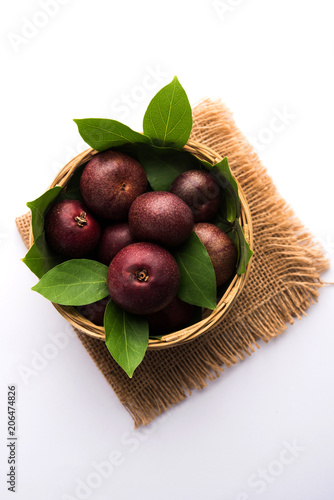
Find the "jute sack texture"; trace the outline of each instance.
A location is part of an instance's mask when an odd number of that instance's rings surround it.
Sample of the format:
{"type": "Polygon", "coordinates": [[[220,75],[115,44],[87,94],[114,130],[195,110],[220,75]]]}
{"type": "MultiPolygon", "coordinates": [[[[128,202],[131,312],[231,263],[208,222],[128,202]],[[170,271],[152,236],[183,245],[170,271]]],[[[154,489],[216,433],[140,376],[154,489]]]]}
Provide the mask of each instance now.
{"type": "MultiPolygon", "coordinates": [[[[258,345],[259,339],[266,342],[280,334],[286,329],[287,324],[304,315],[309,306],[317,300],[322,282],[319,275],[329,267],[322,250],[279,194],[254,150],[236,126],[231,114],[221,102],[207,99],[199,103],[193,110],[194,121],[191,139],[210,147],[222,156],[227,156],[232,170],[242,187],[247,199],[253,221],[254,254],[251,273],[241,294],[226,317],[215,327],[191,342],[167,349],[147,352],[143,361],[130,380],[111,357],[104,343],[76,330],[78,337],[125,407],[132,416],[136,427],[147,424],[170,407],[186,398],[193,389],[202,389],[222,372],[224,366],[228,367],[250,355],[258,345]]],[[[24,243],[29,247],[30,213],[17,218],[16,222],[24,243]]]]}

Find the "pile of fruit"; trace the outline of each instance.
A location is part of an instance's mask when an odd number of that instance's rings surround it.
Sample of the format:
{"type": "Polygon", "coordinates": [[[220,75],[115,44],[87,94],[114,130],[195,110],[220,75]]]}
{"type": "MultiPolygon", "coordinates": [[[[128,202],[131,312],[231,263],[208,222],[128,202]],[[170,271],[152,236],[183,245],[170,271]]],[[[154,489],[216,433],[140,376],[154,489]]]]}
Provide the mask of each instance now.
{"type": "MultiPolygon", "coordinates": [[[[130,377],[145,355],[149,337],[157,338],[195,323],[201,318],[202,307],[215,309],[219,292],[226,287],[235,274],[244,272],[251,255],[237,219],[240,206],[236,184],[230,172],[226,158],[214,167],[182,149],[190,134],[191,122],[185,118],[180,130],[187,131],[179,141],[180,131],[170,142],[162,141],[168,134],[168,127],[174,131],[180,126],[179,109],[173,102],[172,96],[185,94],[176,78],[172,83],[162,89],[150,103],[144,119],[144,134],[138,134],[119,122],[93,119],[77,121],[81,135],[97,152],[89,161],[76,171],[65,188],[56,186],[28,205],[32,212],[32,228],[35,241],[24,260],[27,265],[41,280],[32,288],[54,303],[75,307],[79,313],[97,325],[104,325],[107,346],[112,356],[130,377]],[[162,120],[165,125],[164,134],[153,120],[155,106],[159,108],[159,115],[169,101],[168,119],[175,124],[162,120]],[[110,135],[105,139],[106,129],[110,135]]],[[[189,102],[188,106],[182,116],[189,116],[189,102]]]]}
{"type": "MultiPolygon", "coordinates": [[[[233,242],[222,230],[209,222],[218,212],[221,197],[220,188],[209,173],[198,170],[189,170],[179,175],[172,184],[169,191],[147,191],[148,184],[146,173],[140,163],[124,153],[113,151],[106,151],[96,155],[84,168],[80,182],[80,191],[84,202],[68,199],[57,202],[48,211],[45,218],[45,229],[46,241],[56,253],[68,259],[93,258],[108,266],[107,285],[112,300],[129,313],[148,315],[149,325],[153,317],[154,324],[151,328],[151,333],[165,333],[185,327],[191,319],[193,308],[176,297],[179,289],[180,274],[177,262],[169,250],[184,243],[194,231],[205,246],[214,267],[217,287],[226,282],[236,272],[237,251],[233,242]]],[[[94,313],[93,319],[99,324],[103,324],[103,309],[95,305],[80,308],[81,313],[89,318],[94,313]]]]}

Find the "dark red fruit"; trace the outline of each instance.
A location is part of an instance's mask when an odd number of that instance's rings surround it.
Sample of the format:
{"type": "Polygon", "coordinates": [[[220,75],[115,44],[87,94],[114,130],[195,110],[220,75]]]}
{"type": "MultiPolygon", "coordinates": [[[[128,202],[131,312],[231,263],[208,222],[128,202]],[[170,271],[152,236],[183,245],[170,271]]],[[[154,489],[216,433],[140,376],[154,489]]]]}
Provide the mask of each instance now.
{"type": "Polygon", "coordinates": [[[110,265],[111,261],[120,250],[126,246],[133,243],[137,242],[137,240],[131,231],[128,223],[116,223],[106,227],[102,234],[98,248],[98,260],[108,266],[110,265]]]}
{"type": "Polygon", "coordinates": [[[46,241],[55,252],[69,258],[81,258],[87,255],[94,250],[98,243],[101,235],[101,230],[99,222],[89,213],[84,205],[79,200],[63,200],[52,206],[46,215],[44,224],[46,241]]]}
{"type": "Polygon", "coordinates": [[[155,312],[164,308],[171,302],[178,292],[180,277],[179,269],[175,260],[171,254],[165,249],[155,244],[151,243],[139,242],[130,245],[122,249],[114,258],[109,267],[107,277],[107,284],[112,300],[122,308],[131,313],[145,315],[155,312]]]}
{"type": "Polygon", "coordinates": [[[231,278],[236,271],[237,255],[237,250],[231,239],[221,229],[214,225],[209,223],[199,223],[195,225],[194,230],[207,250],[213,265],[216,277],[217,286],[221,285],[231,278]]]}
{"type": "Polygon", "coordinates": [[[76,307],[77,311],[94,324],[98,326],[103,326],[104,322],[104,315],[107,304],[111,297],[107,297],[105,298],[90,304],[76,307]]]}
{"type": "Polygon", "coordinates": [[[147,185],[147,179],[146,174],[142,166],[135,160],[129,156],[123,153],[114,151],[106,151],[98,154],[91,159],[85,167],[80,180],[80,190],[85,202],[92,212],[99,216],[108,220],[120,221],[126,218],[130,207],[135,198],[146,191],[147,185]]]}
{"type": "Polygon", "coordinates": [[[194,306],[183,301],[177,297],[175,297],[170,304],[163,309],[155,313],[148,315],[149,328],[150,334],[156,335],[169,333],[180,330],[189,324],[194,312],[194,306]]]}
{"type": "Polygon", "coordinates": [[[189,237],[193,230],[194,222],[193,215],[189,207],[178,197],[171,193],[162,191],[144,193],[136,199],[130,207],[129,216],[129,222],[130,228],[133,233],[139,240],[150,241],[169,247],[175,246],[183,242],[189,237]]]}
{"type": "Polygon", "coordinates": [[[169,191],[178,196],[189,206],[193,213],[195,222],[209,221],[219,211],[220,197],[220,189],[218,185],[210,174],[201,170],[189,170],[179,175],[172,184],[169,191]]]}

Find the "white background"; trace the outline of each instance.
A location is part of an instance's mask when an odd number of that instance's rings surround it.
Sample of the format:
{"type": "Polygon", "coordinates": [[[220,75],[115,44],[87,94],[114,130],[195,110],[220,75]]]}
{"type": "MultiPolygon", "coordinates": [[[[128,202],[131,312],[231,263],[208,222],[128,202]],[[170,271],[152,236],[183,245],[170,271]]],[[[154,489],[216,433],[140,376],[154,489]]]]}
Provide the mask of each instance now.
{"type": "MultiPolygon", "coordinates": [[[[37,280],[20,260],[26,252],[14,225],[14,218],[26,211],[25,203],[38,197],[48,186],[62,165],[84,148],[72,118],[105,117],[117,119],[140,131],[142,117],[151,97],[177,74],[193,106],[203,97],[220,98],[229,106],[241,131],[253,142],[277,187],[307,227],[325,247],[333,263],[334,248],[333,213],[333,3],[329,0],[228,0],[219,2],[199,0],[140,1],[76,0],[49,1],[49,15],[42,8],[43,0],[19,0],[2,4],[1,150],[1,283],[0,498],[24,500],[112,499],[161,500],[254,500],[258,499],[331,500],[334,496],[334,463],[333,286],[322,289],[318,303],[310,308],[307,317],[289,327],[285,333],[227,371],[204,390],[193,394],[145,429],[134,431],[132,420],[68,326],[45,299],[29,290],[37,280]],[[7,428],[6,408],[7,384],[17,384],[18,463],[17,494],[7,492],[5,475],[8,471],[6,442],[7,428]],[[270,131],[278,111],[286,115],[278,130],[270,131]],[[61,337],[66,347],[55,349],[55,338],[61,337]],[[104,477],[95,469],[103,465],[104,477]]],[[[333,281],[333,269],[322,276],[333,281]]]]}

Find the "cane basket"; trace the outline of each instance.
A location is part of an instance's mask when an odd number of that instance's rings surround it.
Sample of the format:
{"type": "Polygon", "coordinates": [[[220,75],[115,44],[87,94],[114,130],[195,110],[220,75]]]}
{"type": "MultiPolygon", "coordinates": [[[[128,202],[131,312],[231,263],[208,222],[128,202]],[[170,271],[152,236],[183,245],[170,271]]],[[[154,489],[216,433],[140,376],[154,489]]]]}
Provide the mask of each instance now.
{"type": "MultiPolygon", "coordinates": [[[[202,320],[190,326],[179,331],[164,335],[159,339],[149,339],[148,350],[161,349],[176,346],[192,340],[203,334],[211,329],[221,321],[231,308],[244,286],[248,277],[251,266],[251,259],[247,266],[246,272],[241,275],[235,275],[223,295],[219,300],[216,308],[214,311],[203,309],[202,314],[202,320]]],[[[105,340],[104,328],[94,324],[80,314],[74,307],[64,306],[53,304],[57,311],[77,330],[97,339],[105,340]]],[[[57,185],[65,187],[68,183],[71,177],[78,167],[86,163],[98,152],[90,148],[78,155],[65,165],[57,175],[50,186],[51,188],[57,185]]],[[[253,249],[253,238],[251,216],[249,208],[244,194],[240,185],[237,180],[241,208],[240,213],[239,221],[244,233],[246,239],[249,244],[251,249],[253,249]]],[[[183,149],[189,152],[195,156],[212,164],[222,161],[222,157],[209,148],[197,142],[189,140],[187,144],[183,149]]],[[[30,247],[33,243],[33,239],[32,232],[30,229],[30,247]]]]}

